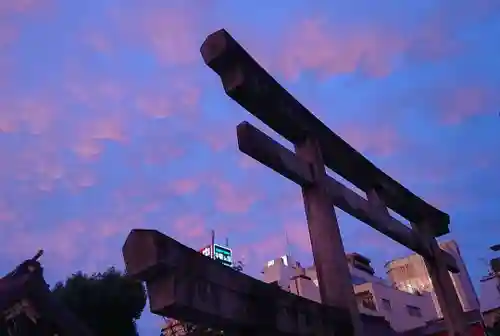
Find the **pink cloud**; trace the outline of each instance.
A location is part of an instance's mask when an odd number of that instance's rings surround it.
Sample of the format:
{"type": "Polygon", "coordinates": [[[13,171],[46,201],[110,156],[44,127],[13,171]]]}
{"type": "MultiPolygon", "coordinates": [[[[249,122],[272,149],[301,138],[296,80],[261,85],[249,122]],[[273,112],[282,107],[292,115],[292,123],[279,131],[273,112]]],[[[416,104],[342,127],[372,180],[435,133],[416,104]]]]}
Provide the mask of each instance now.
{"type": "Polygon", "coordinates": [[[161,138],[156,140],[159,142],[150,143],[141,148],[140,151],[131,156],[131,160],[135,161],[137,163],[144,163],[152,165],[158,165],[165,164],[182,157],[187,153],[183,146],[186,144],[180,144],[170,139],[163,139],[166,141],[161,141],[161,138]]]}
{"type": "Polygon", "coordinates": [[[464,120],[478,115],[491,114],[496,114],[498,111],[497,107],[500,100],[496,92],[488,88],[479,86],[471,86],[467,87],[461,87],[450,89],[438,97],[437,100],[438,107],[442,115],[444,122],[451,124],[458,124],[464,120]]]}
{"type": "Polygon", "coordinates": [[[384,77],[390,74],[401,62],[405,58],[420,60],[433,60],[440,59],[461,51],[461,46],[454,37],[454,26],[448,23],[442,23],[442,13],[439,12],[412,30],[407,30],[385,24],[366,25],[348,24],[330,24],[319,17],[311,17],[300,21],[284,33],[283,42],[278,58],[274,60],[273,65],[282,70],[288,79],[296,80],[303,71],[314,71],[318,76],[323,77],[352,73],[359,71],[371,77],[384,77]]]}
{"type": "Polygon", "coordinates": [[[121,118],[115,117],[108,117],[92,120],[84,129],[84,133],[88,135],[93,139],[100,140],[110,140],[118,142],[121,142],[125,140],[125,132],[123,128],[123,122],[121,118]]]}
{"type": "Polygon", "coordinates": [[[192,24],[192,20],[188,13],[184,11],[173,11],[170,9],[156,11],[152,13],[141,22],[141,31],[148,39],[147,41],[162,63],[167,64],[179,64],[190,63],[198,58],[196,39],[195,40],[192,24]]]}
{"type": "MultiPolygon", "coordinates": [[[[0,147],[0,156],[8,159],[2,161],[0,172],[0,184],[9,182],[24,181],[29,183],[25,186],[33,190],[37,190],[49,192],[58,186],[73,193],[79,189],[93,186],[96,182],[96,177],[91,167],[71,164],[64,159],[64,154],[70,145],[66,139],[50,132],[47,134],[39,134],[35,137],[29,137],[15,146],[9,145],[9,142],[0,147]]],[[[98,155],[99,151],[93,150],[89,147],[81,146],[73,148],[79,153],[81,158],[88,159],[92,158],[92,155],[98,155]]]]}
{"type": "Polygon", "coordinates": [[[174,230],[177,236],[181,237],[182,240],[190,240],[194,238],[198,238],[203,236],[206,232],[205,225],[205,221],[202,216],[191,214],[181,216],[175,219],[173,224],[174,230]]]}
{"type": "Polygon", "coordinates": [[[303,252],[307,253],[311,252],[311,245],[309,232],[307,222],[304,217],[304,221],[293,221],[285,223],[285,229],[287,233],[290,243],[298,247],[303,252]]]}
{"type": "Polygon", "coordinates": [[[137,110],[145,116],[160,119],[170,117],[176,117],[190,123],[194,123],[198,116],[199,103],[200,97],[200,90],[189,75],[183,76],[172,76],[170,81],[161,86],[149,87],[144,88],[133,94],[136,96],[135,103],[137,110]]]}
{"type": "Polygon", "coordinates": [[[120,27],[120,32],[123,42],[148,48],[156,57],[161,64],[165,66],[176,65],[186,65],[199,60],[199,53],[200,37],[197,33],[198,25],[202,21],[199,12],[199,8],[194,9],[189,6],[178,6],[171,4],[161,8],[154,6],[143,6],[121,11],[117,11],[114,16],[120,27]]]}
{"type": "Polygon", "coordinates": [[[195,179],[191,179],[185,178],[187,179],[183,179],[177,180],[173,182],[171,187],[175,194],[182,195],[191,194],[195,192],[199,189],[200,185],[199,181],[195,179]]]}
{"type": "Polygon", "coordinates": [[[16,258],[25,258],[29,254],[36,252],[36,250],[42,248],[50,255],[60,263],[67,266],[77,258],[80,251],[82,251],[80,243],[82,234],[88,233],[88,230],[83,223],[76,221],[72,221],[60,226],[40,232],[35,233],[23,232],[18,232],[8,240],[2,249],[12,257],[16,258]]]}
{"type": "Polygon", "coordinates": [[[283,51],[279,61],[282,65],[282,69],[289,78],[296,78],[303,70],[310,70],[317,71],[326,76],[330,75],[354,72],[361,68],[373,76],[384,76],[391,70],[394,55],[407,47],[407,41],[388,30],[383,30],[372,27],[368,29],[361,29],[357,27],[330,27],[324,21],[316,19],[302,20],[286,34],[283,51]]]}
{"type": "Polygon", "coordinates": [[[143,211],[145,213],[150,213],[155,212],[161,209],[161,202],[159,201],[154,201],[153,199],[153,201],[142,206],[141,211],[143,211]]]}
{"type": "Polygon", "coordinates": [[[3,48],[7,46],[11,43],[16,40],[19,35],[19,31],[13,26],[8,24],[2,23],[4,24],[0,24],[0,48],[3,48]]]}
{"type": "Polygon", "coordinates": [[[94,31],[95,32],[90,32],[83,35],[82,39],[84,44],[88,46],[92,50],[96,52],[108,55],[112,53],[113,49],[113,45],[111,41],[104,35],[94,31]]]}
{"type": "Polygon", "coordinates": [[[344,242],[361,241],[364,243],[360,246],[359,244],[353,244],[351,249],[345,252],[354,252],[361,253],[371,259],[375,257],[379,260],[384,261],[384,262],[408,254],[409,250],[405,247],[376,231],[364,224],[363,226],[353,232],[352,233],[352,239],[344,239],[344,242]]]}
{"type": "Polygon", "coordinates": [[[212,121],[208,121],[203,118],[197,119],[196,130],[197,132],[193,133],[193,138],[209,146],[212,151],[217,152],[221,152],[233,149],[237,149],[237,139],[235,129],[237,122],[233,122],[230,120],[226,120],[218,121],[215,125],[212,121]]]}
{"type": "Polygon", "coordinates": [[[87,171],[82,171],[77,174],[75,180],[75,184],[79,187],[85,188],[93,186],[96,182],[96,178],[94,174],[89,170],[85,170],[87,171]]]}
{"type": "Polygon", "coordinates": [[[1,248],[3,255],[14,260],[18,261],[31,256],[40,248],[44,249],[46,254],[42,261],[47,267],[62,272],[74,272],[76,268],[95,271],[101,270],[115,264],[121,264],[120,247],[109,243],[118,236],[124,237],[133,226],[138,227],[137,222],[131,220],[132,215],[123,220],[119,218],[117,213],[113,213],[109,218],[90,217],[83,219],[76,219],[54,224],[41,230],[17,230],[8,236],[1,248]]]}
{"type": "Polygon", "coordinates": [[[104,78],[97,76],[93,76],[85,72],[85,69],[79,65],[68,67],[69,78],[62,84],[62,89],[69,95],[70,101],[78,103],[92,111],[102,111],[104,106],[108,108],[115,106],[122,102],[125,97],[130,93],[128,89],[124,84],[116,82],[114,79],[104,78]]]}
{"type": "Polygon", "coordinates": [[[92,161],[98,159],[103,149],[103,145],[96,141],[88,138],[83,139],[75,144],[72,149],[75,154],[79,157],[87,161],[92,161]]]}
{"type": "Polygon", "coordinates": [[[8,206],[5,202],[0,202],[0,224],[4,225],[6,223],[11,223],[16,220],[18,219],[18,217],[15,211],[8,206]]]}
{"type": "Polygon", "coordinates": [[[22,128],[28,131],[29,133],[38,135],[46,132],[51,128],[59,110],[59,106],[55,100],[47,94],[35,93],[30,93],[20,97],[13,95],[4,98],[0,97],[0,131],[6,133],[13,132],[22,128]]]}
{"type": "Polygon", "coordinates": [[[245,155],[241,155],[238,161],[238,166],[243,169],[254,169],[260,166],[262,165],[256,161],[252,158],[249,157],[245,155]]]}
{"type": "Polygon", "coordinates": [[[29,0],[22,0],[14,1],[4,0],[0,0],[0,15],[8,15],[14,13],[25,13],[36,10],[42,8],[46,6],[50,3],[49,1],[29,0]]]}
{"type": "Polygon", "coordinates": [[[45,95],[37,99],[26,99],[20,102],[20,105],[17,112],[29,129],[32,134],[40,134],[45,132],[51,128],[57,113],[58,108],[53,100],[45,95]]]}
{"type": "Polygon", "coordinates": [[[463,192],[458,185],[453,188],[443,188],[435,190],[425,192],[423,196],[426,201],[438,208],[444,211],[449,211],[459,205],[466,204],[469,206],[476,203],[477,201],[471,193],[463,192]]]}
{"type": "Polygon", "coordinates": [[[201,137],[204,142],[208,143],[211,149],[215,152],[220,152],[225,150],[231,147],[231,146],[236,147],[235,138],[236,138],[234,132],[229,132],[228,128],[217,128],[216,130],[212,129],[213,130],[207,130],[201,134],[201,137]]]}
{"type": "Polygon", "coordinates": [[[213,179],[210,184],[212,185],[215,190],[215,205],[217,210],[228,213],[244,213],[249,211],[250,209],[259,198],[253,190],[247,187],[233,185],[228,182],[217,179],[213,179]]]}
{"type": "Polygon", "coordinates": [[[9,167],[11,176],[15,176],[19,179],[26,180],[36,183],[38,181],[45,185],[50,184],[63,177],[65,172],[65,168],[60,154],[51,142],[44,139],[35,139],[39,142],[34,141],[30,143],[25,147],[17,148],[17,152],[11,158],[13,165],[9,167]]]}
{"type": "Polygon", "coordinates": [[[281,191],[278,197],[274,201],[276,202],[271,201],[272,203],[272,207],[281,213],[285,213],[293,211],[304,211],[304,202],[302,196],[301,187],[295,184],[287,183],[286,187],[281,188],[281,191]]]}
{"type": "Polygon", "coordinates": [[[148,97],[142,96],[137,99],[136,105],[138,109],[148,116],[158,118],[164,118],[169,116],[173,113],[173,109],[172,102],[169,98],[163,96],[153,97],[148,97]]]}
{"type": "MultiPolygon", "coordinates": [[[[28,17],[31,19],[35,16],[43,15],[49,12],[53,13],[53,2],[50,0],[20,0],[16,1],[0,0],[0,49],[16,41],[20,34],[21,28],[15,19],[21,17],[28,17]]],[[[3,51],[7,54],[8,52],[3,51]]]]}
{"type": "Polygon", "coordinates": [[[394,154],[404,143],[404,139],[400,137],[395,129],[386,125],[366,125],[358,124],[356,125],[344,125],[339,127],[338,134],[352,146],[360,152],[383,156],[388,156],[394,154]]]}
{"type": "Polygon", "coordinates": [[[241,246],[238,248],[244,260],[244,264],[250,264],[260,268],[263,267],[264,263],[286,253],[286,241],[284,236],[273,235],[249,244],[241,246]]]}
{"type": "Polygon", "coordinates": [[[123,224],[112,220],[103,220],[98,222],[98,224],[93,231],[95,232],[94,235],[95,235],[101,239],[111,238],[117,235],[118,234],[123,233],[127,231],[127,228],[124,228],[123,224]]]}
{"type": "Polygon", "coordinates": [[[18,126],[18,120],[13,112],[13,108],[11,103],[6,100],[0,100],[0,133],[10,133],[16,130],[18,126]]]}

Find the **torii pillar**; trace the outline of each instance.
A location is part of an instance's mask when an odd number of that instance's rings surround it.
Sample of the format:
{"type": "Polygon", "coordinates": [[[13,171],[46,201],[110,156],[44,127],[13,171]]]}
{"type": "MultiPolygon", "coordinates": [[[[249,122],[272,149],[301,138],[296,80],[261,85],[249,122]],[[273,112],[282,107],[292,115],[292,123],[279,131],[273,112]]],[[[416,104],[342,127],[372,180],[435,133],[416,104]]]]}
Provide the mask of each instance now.
{"type": "Polygon", "coordinates": [[[345,253],[340,230],[336,217],[334,205],[331,198],[326,193],[323,186],[326,175],[325,166],[319,149],[315,140],[308,138],[302,143],[295,145],[296,155],[310,164],[314,182],[310,186],[302,186],[302,193],[315,266],[319,283],[319,290],[322,303],[330,306],[343,308],[350,312],[352,329],[348,334],[354,336],[363,335],[362,326],[349,271],[348,265],[345,259],[345,253]]]}

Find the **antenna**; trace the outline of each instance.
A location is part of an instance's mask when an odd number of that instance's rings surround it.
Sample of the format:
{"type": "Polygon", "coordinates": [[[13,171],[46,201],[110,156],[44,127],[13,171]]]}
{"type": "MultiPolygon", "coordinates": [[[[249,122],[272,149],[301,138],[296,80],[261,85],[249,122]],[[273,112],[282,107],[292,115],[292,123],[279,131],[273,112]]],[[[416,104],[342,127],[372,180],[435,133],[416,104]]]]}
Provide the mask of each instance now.
{"type": "Polygon", "coordinates": [[[291,254],[291,245],[289,239],[288,233],[286,229],[285,228],[285,232],[286,248],[286,255],[291,256],[289,257],[293,256],[291,254]]]}
{"type": "Polygon", "coordinates": [[[229,239],[230,238],[226,237],[225,242],[225,246],[228,247],[229,247],[229,239]]]}
{"type": "Polygon", "coordinates": [[[32,258],[30,259],[33,261],[38,261],[40,257],[44,254],[44,250],[43,249],[39,249],[41,250],[38,250],[37,254],[32,258]]]}
{"type": "Polygon", "coordinates": [[[211,232],[211,244],[210,248],[211,254],[210,256],[213,260],[214,256],[214,252],[215,236],[215,230],[212,229],[211,232]]]}

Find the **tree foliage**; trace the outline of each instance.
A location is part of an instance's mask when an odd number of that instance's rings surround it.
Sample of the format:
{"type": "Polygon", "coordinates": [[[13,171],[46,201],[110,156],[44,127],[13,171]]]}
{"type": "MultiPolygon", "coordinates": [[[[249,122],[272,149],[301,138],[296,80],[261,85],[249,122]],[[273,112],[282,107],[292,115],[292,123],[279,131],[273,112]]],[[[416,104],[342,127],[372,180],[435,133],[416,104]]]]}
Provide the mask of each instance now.
{"type": "Polygon", "coordinates": [[[60,282],[55,285],[52,291],[61,302],[93,330],[96,336],[137,336],[136,321],[140,318],[146,303],[146,293],[142,284],[127,277],[113,268],[109,268],[106,272],[87,275],[80,272],[69,277],[64,283],[60,282]]]}
{"type": "Polygon", "coordinates": [[[500,320],[499,318],[491,328],[488,328],[488,335],[491,336],[500,336],[500,320]]]}

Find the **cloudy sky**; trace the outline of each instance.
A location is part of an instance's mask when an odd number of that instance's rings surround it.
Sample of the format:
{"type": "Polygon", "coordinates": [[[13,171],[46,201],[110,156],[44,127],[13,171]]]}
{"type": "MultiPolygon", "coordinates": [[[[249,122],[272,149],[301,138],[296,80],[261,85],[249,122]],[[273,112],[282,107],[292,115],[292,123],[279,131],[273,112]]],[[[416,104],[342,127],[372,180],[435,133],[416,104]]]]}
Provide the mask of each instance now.
{"type": "MultiPolygon", "coordinates": [[[[196,249],[209,242],[209,229],[215,229],[220,243],[228,237],[237,259],[244,260],[247,272],[255,276],[264,262],[285,252],[287,231],[292,251],[305,265],[312,260],[299,187],[247,158],[237,150],[235,126],[245,119],[277,137],[224,94],[218,77],[203,64],[198,48],[208,34],[225,27],[271,74],[330,127],[388,173],[433,204],[450,213],[452,222],[450,238],[458,240],[475,283],[484,274],[489,245],[499,242],[500,140],[500,0],[388,1],[322,1],[112,0],[65,1],[59,0],[0,0],[0,229],[0,270],[4,273],[40,248],[47,250],[43,260],[49,280],[56,281],[78,270],[94,272],[115,264],[122,269],[121,247],[131,227],[155,228],[196,249]]],[[[372,258],[379,274],[383,274],[383,262],[410,252],[339,211],[339,219],[347,251],[357,251],[372,258]]],[[[140,321],[142,335],[157,335],[160,322],[148,314],[140,321]]]]}

